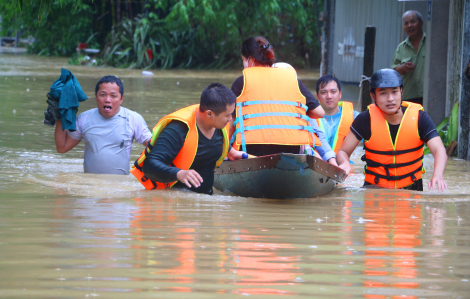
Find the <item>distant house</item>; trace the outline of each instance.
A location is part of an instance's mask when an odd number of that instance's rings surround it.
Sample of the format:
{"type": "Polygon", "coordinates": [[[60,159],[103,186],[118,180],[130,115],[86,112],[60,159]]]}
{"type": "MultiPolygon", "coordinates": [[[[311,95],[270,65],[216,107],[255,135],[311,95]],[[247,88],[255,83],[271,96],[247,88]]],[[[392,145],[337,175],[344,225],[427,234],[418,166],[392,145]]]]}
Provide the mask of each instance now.
{"type": "Polygon", "coordinates": [[[376,41],[374,70],[390,67],[394,53],[399,43],[406,38],[402,25],[401,18],[404,12],[411,9],[420,11],[423,17],[427,15],[428,5],[427,1],[415,1],[409,2],[393,0],[336,0],[335,5],[334,46],[332,54],[333,62],[332,70],[334,74],[340,81],[347,82],[359,82],[363,73],[364,41],[365,30],[366,26],[372,26],[376,27],[376,41]]]}
{"type": "Polygon", "coordinates": [[[328,5],[334,7],[334,19],[333,26],[327,38],[329,44],[326,59],[333,65],[328,65],[328,69],[343,82],[359,82],[363,71],[364,39],[366,26],[370,25],[376,27],[376,36],[374,70],[390,67],[395,50],[398,44],[406,38],[401,22],[402,14],[406,11],[414,9],[422,13],[424,24],[423,28],[426,33],[426,54],[423,103],[424,108],[429,114],[436,125],[443,119],[449,115],[454,104],[459,102],[459,123],[458,154],[460,158],[470,160],[470,117],[470,80],[463,74],[470,58],[470,0],[337,0],[326,0],[328,5]]]}

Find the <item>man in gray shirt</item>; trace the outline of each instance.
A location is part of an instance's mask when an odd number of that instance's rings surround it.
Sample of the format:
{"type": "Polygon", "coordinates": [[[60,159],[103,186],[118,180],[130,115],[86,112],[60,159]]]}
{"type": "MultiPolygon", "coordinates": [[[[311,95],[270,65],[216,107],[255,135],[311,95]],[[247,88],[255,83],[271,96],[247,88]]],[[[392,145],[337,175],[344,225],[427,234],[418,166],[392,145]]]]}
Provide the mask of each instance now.
{"type": "Polygon", "coordinates": [[[75,147],[83,139],[85,143],[84,162],[84,172],[88,173],[109,174],[129,174],[130,166],[130,153],[133,140],[147,147],[147,145],[152,135],[141,115],[135,112],[121,106],[124,96],[124,89],[121,80],[115,76],[104,76],[97,84],[95,90],[95,95],[98,107],[84,112],[79,115],[77,119],[77,129],[74,133],[67,130],[62,130],[62,123],[58,119],[55,131],[55,141],[58,153],[66,153],[75,147]]]}

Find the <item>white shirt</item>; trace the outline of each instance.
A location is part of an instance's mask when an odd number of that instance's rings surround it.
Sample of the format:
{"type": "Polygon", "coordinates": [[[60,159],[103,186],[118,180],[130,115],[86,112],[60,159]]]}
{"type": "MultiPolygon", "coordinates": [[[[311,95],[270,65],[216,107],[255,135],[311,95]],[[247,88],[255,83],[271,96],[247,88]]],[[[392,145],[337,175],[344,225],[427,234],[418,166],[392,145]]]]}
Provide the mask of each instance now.
{"type": "Polygon", "coordinates": [[[114,116],[110,118],[106,118],[99,114],[98,108],[91,109],[82,113],[78,116],[76,124],[77,129],[74,133],[67,130],[68,135],[77,140],[84,140],[85,144],[84,171],[90,173],[129,174],[129,166],[130,154],[133,140],[141,144],[150,140],[152,135],[141,115],[124,107],[120,107],[120,111],[114,116]]]}

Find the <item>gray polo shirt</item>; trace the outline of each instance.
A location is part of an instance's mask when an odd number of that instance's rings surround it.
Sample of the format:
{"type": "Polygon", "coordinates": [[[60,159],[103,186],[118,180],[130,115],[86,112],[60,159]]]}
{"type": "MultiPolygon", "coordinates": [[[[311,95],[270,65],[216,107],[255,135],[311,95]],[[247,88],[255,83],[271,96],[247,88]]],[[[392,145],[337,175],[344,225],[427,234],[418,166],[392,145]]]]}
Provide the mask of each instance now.
{"type": "Polygon", "coordinates": [[[141,144],[149,140],[152,135],[141,115],[124,107],[120,107],[120,111],[114,116],[110,118],[105,118],[99,113],[98,108],[91,109],[80,114],[77,119],[77,130],[74,132],[67,131],[68,135],[77,140],[84,140],[85,144],[84,157],[84,173],[112,174],[129,174],[130,166],[130,154],[133,140],[141,144]]]}

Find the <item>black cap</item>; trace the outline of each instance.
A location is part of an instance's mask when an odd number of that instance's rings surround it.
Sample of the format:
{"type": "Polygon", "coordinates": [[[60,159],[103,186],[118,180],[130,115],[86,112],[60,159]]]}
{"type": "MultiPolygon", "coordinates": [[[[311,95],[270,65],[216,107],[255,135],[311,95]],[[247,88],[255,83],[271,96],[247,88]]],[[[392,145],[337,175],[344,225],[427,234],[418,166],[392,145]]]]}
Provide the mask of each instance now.
{"type": "Polygon", "coordinates": [[[403,86],[403,83],[401,75],[396,71],[392,69],[381,69],[373,74],[369,82],[370,82],[369,86],[370,90],[378,88],[385,88],[403,86]]]}

